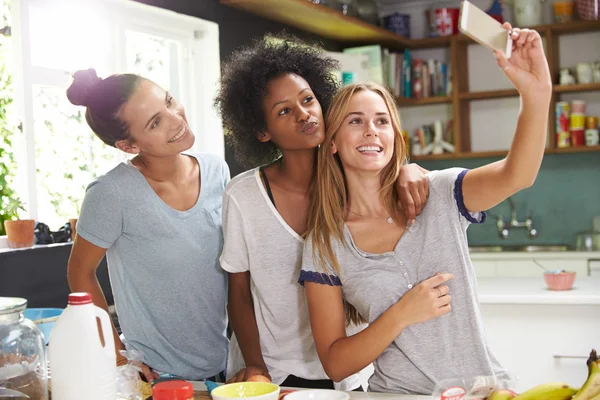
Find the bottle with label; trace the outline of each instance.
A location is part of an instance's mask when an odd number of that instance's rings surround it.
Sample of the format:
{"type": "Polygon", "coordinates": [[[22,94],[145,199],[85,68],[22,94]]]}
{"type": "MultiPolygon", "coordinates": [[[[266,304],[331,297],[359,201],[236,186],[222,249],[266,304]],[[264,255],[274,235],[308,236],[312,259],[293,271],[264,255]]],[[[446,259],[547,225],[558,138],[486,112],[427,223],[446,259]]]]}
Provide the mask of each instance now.
{"type": "Polygon", "coordinates": [[[116,356],[110,319],[107,312],[93,304],[91,295],[87,293],[73,293],[69,295],[67,308],[63,312],[52,331],[49,343],[49,355],[50,371],[52,379],[51,388],[53,398],[63,400],[116,400],[116,356]],[[97,318],[100,320],[104,345],[101,340],[98,329],[97,318]]]}

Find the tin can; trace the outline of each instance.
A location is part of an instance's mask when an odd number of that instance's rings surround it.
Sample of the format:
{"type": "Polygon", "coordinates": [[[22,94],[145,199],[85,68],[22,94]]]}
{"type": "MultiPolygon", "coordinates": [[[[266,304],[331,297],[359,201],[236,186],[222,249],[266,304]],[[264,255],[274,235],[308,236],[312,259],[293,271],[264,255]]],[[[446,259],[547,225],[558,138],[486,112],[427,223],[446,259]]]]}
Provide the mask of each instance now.
{"type": "Polygon", "coordinates": [[[585,132],[586,146],[598,146],[599,144],[599,133],[598,129],[594,128],[595,129],[587,129],[585,132]]]}
{"type": "Polygon", "coordinates": [[[585,133],[583,128],[579,129],[575,129],[571,130],[571,145],[574,147],[585,146],[585,133]]]}
{"type": "Polygon", "coordinates": [[[599,120],[597,116],[588,116],[586,119],[586,129],[597,129],[598,127],[599,120]]]}
{"type": "Polygon", "coordinates": [[[570,107],[568,102],[557,102],[555,112],[555,119],[556,123],[555,127],[556,133],[556,146],[559,148],[563,148],[570,147],[569,115],[569,111],[570,107]]]}
{"type": "Polygon", "coordinates": [[[585,115],[583,114],[576,113],[572,113],[570,117],[570,128],[571,130],[576,129],[584,129],[585,127],[585,115]]]}

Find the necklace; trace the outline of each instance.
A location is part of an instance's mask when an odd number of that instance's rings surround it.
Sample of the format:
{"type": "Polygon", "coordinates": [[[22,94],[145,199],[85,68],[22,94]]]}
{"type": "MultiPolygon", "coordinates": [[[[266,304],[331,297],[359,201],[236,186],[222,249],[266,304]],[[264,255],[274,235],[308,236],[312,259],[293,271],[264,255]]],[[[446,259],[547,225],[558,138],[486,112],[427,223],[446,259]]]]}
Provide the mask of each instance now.
{"type": "Polygon", "coordinates": [[[351,210],[348,210],[352,213],[362,218],[375,219],[386,219],[387,223],[389,224],[393,223],[393,220],[391,216],[385,217],[372,217],[364,216],[355,212],[351,210]]]}

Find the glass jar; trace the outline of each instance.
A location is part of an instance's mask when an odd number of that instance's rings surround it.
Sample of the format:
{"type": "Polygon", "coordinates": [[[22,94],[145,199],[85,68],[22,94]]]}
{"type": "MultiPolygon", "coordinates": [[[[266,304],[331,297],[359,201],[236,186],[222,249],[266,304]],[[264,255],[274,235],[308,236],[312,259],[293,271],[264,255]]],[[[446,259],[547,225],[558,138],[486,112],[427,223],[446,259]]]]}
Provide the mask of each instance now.
{"type": "Polygon", "coordinates": [[[379,18],[377,6],[375,0],[357,0],[357,13],[359,18],[371,24],[375,25],[379,25],[379,18]]]}
{"type": "Polygon", "coordinates": [[[48,378],[44,340],[40,331],[32,321],[25,319],[23,313],[27,305],[27,300],[20,298],[14,298],[0,297],[0,398],[10,397],[15,399],[28,398],[32,400],[48,400],[47,384],[48,378]]]}

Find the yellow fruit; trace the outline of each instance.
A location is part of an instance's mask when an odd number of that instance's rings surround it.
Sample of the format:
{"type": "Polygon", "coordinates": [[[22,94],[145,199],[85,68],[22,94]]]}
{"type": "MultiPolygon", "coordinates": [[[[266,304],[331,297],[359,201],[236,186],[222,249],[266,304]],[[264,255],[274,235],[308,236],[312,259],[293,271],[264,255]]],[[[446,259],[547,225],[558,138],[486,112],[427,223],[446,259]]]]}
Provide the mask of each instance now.
{"type": "Polygon", "coordinates": [[[537,386],[513,398],[513,400],[569,400],[578,390],[573,388],[568,385],[568,384],[560,382],[552,382],[537,386]]]}
{"type": "Polygon", "coordinates": [[[495,390],[490,396],[488,396],[486,400],[509,400],[513,399],[516,395],[513,391],[506,389],[495,390]]]}
{"type": "Polygon", "coordinates": [[[600,361],[596,354],[596,350],[592,350],[589,357],[587,361],[588,369],[588,377],[585,383],[573,398],[573,400],[600,400],[600,370],[599,363],[600,361]]]}

